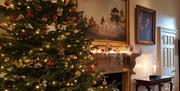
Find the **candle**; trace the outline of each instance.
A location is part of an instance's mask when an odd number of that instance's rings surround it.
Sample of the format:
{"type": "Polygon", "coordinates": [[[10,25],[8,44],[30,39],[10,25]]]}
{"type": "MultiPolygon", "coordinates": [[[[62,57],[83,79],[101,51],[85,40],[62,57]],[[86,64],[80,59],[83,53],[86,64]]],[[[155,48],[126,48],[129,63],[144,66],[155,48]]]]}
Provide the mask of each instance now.
{"type": "Polygon", "coordinates": [[[157,67],[155,63],[153,66],[153,74],[156,74],[156,71],[157,67]]]}

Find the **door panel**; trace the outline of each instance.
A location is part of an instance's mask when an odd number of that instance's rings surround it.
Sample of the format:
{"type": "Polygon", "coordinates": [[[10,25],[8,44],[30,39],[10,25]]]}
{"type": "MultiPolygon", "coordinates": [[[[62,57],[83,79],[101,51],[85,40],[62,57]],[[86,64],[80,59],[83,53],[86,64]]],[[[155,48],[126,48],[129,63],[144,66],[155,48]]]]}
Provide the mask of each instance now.
{"type": "MultiPolygon", "coordinates": [[[[157,51],[161,51],[159,53],[160,57],[161,55],[160,60],[159,58],[161,69],[160,67],[161,71],[161,75],[165,75],[172,76],[174,77],[174,81],[173,79],[174,85],[176,80],[175,73],[176,75],[175,71],[176,73],[175,67],[176,69],[175,64],[175,43],[176,35],[176,31],[164,28],[159,28],[158,35],[159,39],[158,37],[158,44],[159,48],[158,46],[159,50],[157,51]]],[[[165,88],[169,88],[167,87],[165,86],[165,88]]]]}

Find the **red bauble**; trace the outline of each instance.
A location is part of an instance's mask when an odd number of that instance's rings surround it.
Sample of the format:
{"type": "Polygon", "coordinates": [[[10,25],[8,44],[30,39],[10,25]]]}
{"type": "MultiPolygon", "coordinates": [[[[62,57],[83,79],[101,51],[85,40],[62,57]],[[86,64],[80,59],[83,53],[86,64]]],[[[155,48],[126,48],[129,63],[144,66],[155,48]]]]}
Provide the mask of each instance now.
{"type": "Polygon", "coordinates": [[[7,0],[3,3],[7,6],[11,5],[10,4],[10,1],[8,0],[7,0]]]}
{"type": "Polygon", "coordinates": [[[57,19],[57,15],[53,15],[52,18],[53,21],[56,21],[57,19]]]}
{"type": "Polygon", "coordinates": [[[78,23],[78,19],[75,17],[73,18],[72,19],[73,23],[77,24],[78,23]]]}
{"type": "Polygon", "coordinates": [[[65,48],[61,48],[60,47],[59,52],[63,53],[65,50],[65,48]]]}
{"type": "Polygon", "coordinates": [[[34,17],[33,16],[32,12],[28,12],[26,15],[26,17],[30,18],[34,17]]]}
{"type": "Polygon", "coordinates": [[[25,32],[20,32],[19,36],[20,35],[22,37],[26,37],[28,34],[25,32]]]}
{"type": "Polygon", "coordinates": [[[10,16],[8,17],[12,20],[17,19],[17,15],[12,15],[14,16],[10,16]]]}
{"type": "Polygon", "coordinates": [[[3,44],[0,44],[0,49],[1,49],[5,46],[3,44]]]}
{"type": "Polygon", "coordinates": [[[48,66],[53,66],[55,64],[54,61],[50,60],[48,60],[47,63],[48,66]]]}
{"type": "Polygon", "coordinates": [[[66,4],[67,2],[67,0],[62,0],[63,4],[66,4]]]}
{"type": "Polygon", "coordinates": [[[74,7],[70,9],[71,12],[75,13],[79,12],[78,11],[77,7],[74,7]]]}
{"type": "Polygon", "coordinates": [[[89,65],[88,67],[88,71],[94,73],[95,71],[95,69],[94,65],[89,65]]]}

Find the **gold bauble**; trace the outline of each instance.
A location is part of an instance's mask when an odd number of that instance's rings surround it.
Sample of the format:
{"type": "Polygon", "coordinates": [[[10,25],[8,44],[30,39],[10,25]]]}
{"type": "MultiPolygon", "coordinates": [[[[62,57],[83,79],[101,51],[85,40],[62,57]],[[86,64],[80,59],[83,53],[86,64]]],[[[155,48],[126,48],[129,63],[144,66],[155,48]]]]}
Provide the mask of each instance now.
{"type": "Polygon", "coordinates": [[[102,85],[106,86],[107,85],[107,81],[105,79],[102,83],[102,85]]]}
{"type": "Polygon", "coordinates": [[[97,83],[97,81],[95,80],[93,80],[93,85],[96,85],[97,83]]]}
{"type": "Polygon", "coordinates": [[[75,73],[75,77],[77,77],[77,78],[81,76],[81,72],[80,71],[76,71],[75,73]]]}

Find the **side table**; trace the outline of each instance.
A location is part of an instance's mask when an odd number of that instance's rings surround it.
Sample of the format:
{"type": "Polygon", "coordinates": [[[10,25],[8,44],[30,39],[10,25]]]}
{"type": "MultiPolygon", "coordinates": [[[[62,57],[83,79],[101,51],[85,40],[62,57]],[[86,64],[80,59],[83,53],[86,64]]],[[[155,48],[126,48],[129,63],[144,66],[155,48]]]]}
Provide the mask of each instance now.
{"type": "Polygon", "coordinates": [[[164,83],[169,83],[170,85],[170,91],[172,91],[173,87],[173,85],[172,81],[173,77],[167,76],[162,76],[161,78],[157,79],[150,80],[149,78],[145,78],[135,79],[136,83],[136,91],[138,91],[139,86],[145,86],[148,91],[151,91],[151,87],[157,85],[159,86],[159,91],[161,91],[161,87],[162,88],[164,83]]]}

